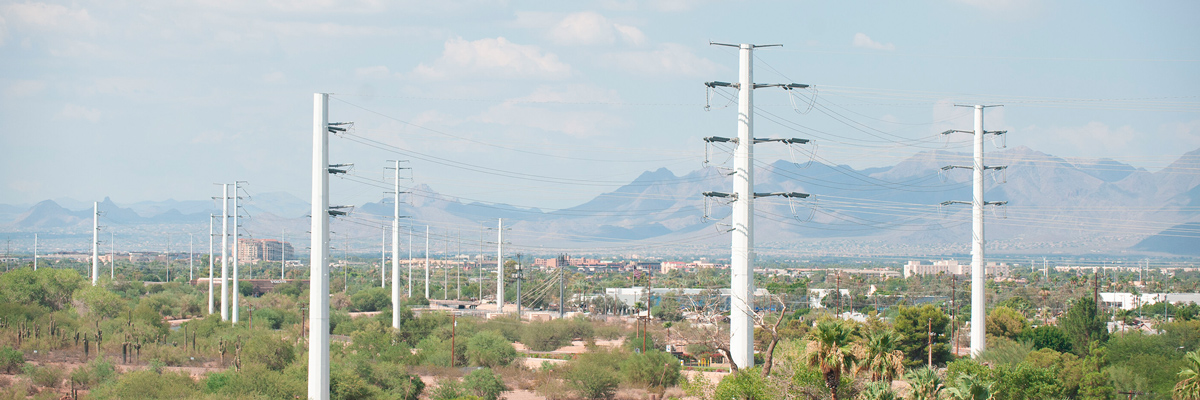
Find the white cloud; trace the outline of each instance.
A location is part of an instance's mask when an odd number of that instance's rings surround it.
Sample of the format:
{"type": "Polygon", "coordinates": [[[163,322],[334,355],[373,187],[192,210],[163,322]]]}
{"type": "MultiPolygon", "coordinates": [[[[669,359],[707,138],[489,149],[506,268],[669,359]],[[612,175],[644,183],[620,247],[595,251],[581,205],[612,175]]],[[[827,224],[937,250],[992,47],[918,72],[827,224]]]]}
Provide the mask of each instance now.
{"type": "Polygon", "coordinates": [[[717,64],[709,60],[696,55],[686,46],[669,43],[659,45],[658,50],[617,53],[608,56],[609,60],[619,68],[633,73],[684,75],[682,76],[710,76],[716,72],[718,68],[717,64]]]}
{"type": "Polygon", "coordinates": [[[855,47],[859,47],[878,50],[895,51],[895,45],[891,43],[884,44],[873,40],[865,34],[860,32],[861,33],[856,33],[853,39],[853,44],[855,47]]]}
{"type": "Polygon", "coordinates": [[[44,81],[36,80],[18,80],[5,89],[5,94],[10,97],[25,97],[35,95],[41,92],[45,88],[46,84],[44,81]]]}
{"type": "Polygon", "coordinates": [[[558,21],[547,33],[550,40],[557,44],[564,45],[609,45],[615,43],[617,38],[632,45],[640,45],[646,40],[645,36],[637,27],[614,23],[598,13],[588,11],[570,14],[558,21]]]}
{"type": "Polygon", "coordinates": [[[585,111],[571,110],[570,106],[558,107],[539,107],[536,103],[618,103],[621,99],[615,91],[588,85],[570,85],[561,87],[541,86],[527,96],[510,99],[498,105],[491,107],[475,118],[478,122],[524,127],[553,132],[559,132],[575,138],[587,138],[607,134],[624,125],[623,120],[616,114],[597,110],[592,106],[585,111]]]}
{"type": "Polygon", "coordinates": [[[391,74],[389,70],[386,66],[372,66],[368,67],[355,68],[355,74],[358,78],[375,79],[386,78],[390,76],[391,74]]]}
{"type": "Polygon", "coordinates": [[[645,42],[646,38],[644,34],[639,29],[635,27],[618,24],[612,24],[624,41],[635,46],[640,46],[645,42]]]}
{"type": "Polygon", "coordinates": [[[615,37],[613,26],[604,16],[594,12],[581,12],[568,15],[564,18],[553,28],[548,33],[550,39],[559,44],[570,45],[586,45],[609,44],[614,43],[615,37]]]}
{"type": "Polygon", "coordinates": [[[0,13],[6,21],[4,25],[10,25],[18,31],[43,32],[85,33],[92,34],[99,27],[99,23],[93,19],[87,10],[82,8],[68,8],[62,5],[41,3],[15,3],[0,7],[0,13]]]}
{"type": "Polygon", "coordinates": [[[413,70],[415,74],[428,78],[443,78],[466,75],[482,75],[496,77],[517,77],[557,79],[570,75],[572,67],[560,61],[556,55],[542,51],[537,46],[516,44],[502,37],[468,41],[458,38],[448,40],[445,44],[442,56],[430,64],[420,64],[413,70]]]}
{"type": "Polygon", "coordinates": [[[92,122],[97,122],[101,116],[101,112],[99,110],[69,103],[67,103],[59,115],[64,118],[71,119],[83,119],[92,122]]]}

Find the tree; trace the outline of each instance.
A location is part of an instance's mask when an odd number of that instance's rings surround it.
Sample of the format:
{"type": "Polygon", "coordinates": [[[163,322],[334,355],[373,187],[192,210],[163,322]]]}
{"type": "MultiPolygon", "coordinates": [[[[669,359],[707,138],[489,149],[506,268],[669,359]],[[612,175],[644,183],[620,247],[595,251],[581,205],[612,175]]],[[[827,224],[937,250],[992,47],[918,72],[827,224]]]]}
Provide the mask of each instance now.
{"type": "Polygon", "coordinates": [[[860,393],[858,398],[862,400],[897,400],[898,398],[895,392],[891,388],[889,383],[881,382],[873,382],[867,385],[864,391],[860,393]]]}
{"type": "Polygon", "coordinates": [[[1185,361],[1186,365],[1178,374],[1180,381],[1174,386],[1173,395],[1175,400],[1200,400],[1200,354],[1196,351],[1190,351],[1185,356],[1185,361]]]}
{"type": "Polygon", "coordinates": [[[655,387],[672,387],[680,380],[680,361],[670,354],[657,350],[650,350],[645,353],[633,354],[620,363],[620,370],[625,376],[626,382],[640,384],[655,387]]]}
{"type": "Polygon", "coordinates": [[[992,336],[1013,339],[1017,339],[1030,324],[1023,314],[1011,308],[1003,306],[998,306],[989,313],[986,318],[986,333],[992,336]]]}
{"type": "Polygon", "coordinates": [[[1107,350],[1097,342],[1092,342],[1088,349],[1088,353],[1083,362],[1083,376],[1080,384],[1079,399],[1084,400],[1109,400],[1113,398],[1114,391],[1108,372],[1104,369],[1107,365],[1107,350]]]}
{"type": "Polygon", "coordinates": [[[1034,350],[1046,349],[1050,349],[1061,353],[1070,352],[1072,348],[1070,339],[1060,328],[1050,325],[1045,325],[1030,329],[1024,330],[1018,338],[1019,340],[1029,342],[1033,345],[1034,350]]]}
{"type": "Polygon", "coordinates": [[[1075,301],[1065,315],[1059,319],[1059,325],[1069,338],[1075,351],[1080,355],[1086,355],[1092,342],[1107,343],[1108,335],[1106,323],[1108,317],[1099,312],[1096,302],[1085,296],[1075,301]]]}
{"type": "Polygon", "coordinates": [[[903,364],[904,354],[898,348],[900,341],[902,337],[893,330],[887,329],[877,329],[870,332],[863,343],[859,346],[860,370],[871,372],[871,381],[882,381],[889,383],[903,374],[904,368],[903,364]]]}
{"type": "Polygon", "coordinates": [[[780,333],[780,324],[784,321],[787,314],[788,307],[781,297],[777,296],[770,296],[770,299],[779,304],[779,311],[777,315],[773,315],[767,309],[771,307],[763,307],[765,311],[757,311],[752,314],[753,320],[760,330],[768,334],[766,338],[766,347],[763,352],[764,356],[764,360],[762,373],[763,377],[769,376],[773,363],[773,358],[775,349],[779,341],[782,337],[780,333]]]}
{"type": "Polygon", "coordinates": [[[516,351],[512,344],[501,334],[495,331],[482,331],[471,337],[467,345],[467,356],[472,366],[493,367],[506,366],[511,363],[516,356],[516,351]]]}
{"type": "Polygon", "coordinates": [[[504,383],[502,379],[489,368],[482,368],[474,371],[467,375],[463,379],[463,386],[477,396],[485,400],[496,400],[505,392],[511,390],[504,383]]]}
{"type": "Polygon", "coordinates": [[[916,367],[927,363],[929,347],[929,328],[931,323],[933,336],[933,360],[935,365],[943,364],[950,360],[949,339],[948,331],[949,317],[939,308],[933,305],[925,305],[920,307],[900,307],[894,323],[894,328],[902,337],[898,349],[905,354],[907,367],[916,367]]]}
{"type": "Polygon", "coordinates": [[[955,385],[946,389],[951,398],[955,400],[989,400],[993,398],[992,391],[993,383],[984,381],[983,379],[971,374],[965,374],[958,377],[955,381],[955,385]]]}
{"type": "Polygon", "coordinates": [[[910,398],[913,400],[938,400],[944,386],[941,378],[936,371],[927,367],[922,368],[910,371],[905,377],[912,388],[912,392],[910,398]]]}
{"type": "Polygon", "coordinates": [[[753,369],[749,369],[736,372],[728,375],[720,381],[713,392],[713,399],[728,400],[769,400],[770,398],[766,390],[766,384],[763,377],[753,369]]]}
{"type": "Polygon", "coordinates": [[[851,329],[843,320],[827,320],[819,323],[810,333],[805,355],[805,363],[821,371],[832,398],[837,400],[842,373],[851,373],[856,362],[851,329]]]}

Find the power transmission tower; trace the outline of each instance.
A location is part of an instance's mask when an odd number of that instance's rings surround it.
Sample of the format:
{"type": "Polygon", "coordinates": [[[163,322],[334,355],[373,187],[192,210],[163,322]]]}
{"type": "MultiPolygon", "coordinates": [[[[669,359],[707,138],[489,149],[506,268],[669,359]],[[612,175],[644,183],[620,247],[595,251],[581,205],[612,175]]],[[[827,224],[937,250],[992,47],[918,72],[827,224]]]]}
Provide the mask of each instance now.
{"type": "Polygon", "coordinates": [[[341,164],[330,165],[328,159],[328,133],[333,132],[343,132],[350,123],[330,123],[328,119],[328,93],[315,93],[314,98],[312,194],[311,199],[310,291],[311,323],[309,330],[309,361],[307,385],[307,399],[326,400],[330,399],[329,306],[329,224],[331,216],[346,215],[345,206],[329,206],[329,175],[347,172],[341,164]]]}
{"type": "Polygon", "coordinates": [[[738,83],[720,82],[706,82],[707,87],[732,87],[738,89],[738,134],[737,138],[710,137],[703,139],[708,142],[728,142],[736,144],[735,157],[734,188],[733,193],[705,192],[705,196],[731,199],[735,205],[732,216],[731,287],[730,309],[731,313],[730,338],[730,356],[740,370],[754,366],[754,323],[752,318],[754,285],[753,278],[753,265],[755,257],[753,246],[753,204],[755,197],[778,196],[790,198],[807,198],[809,194],[794,192],[754,193],[753,154],[753,145],[760,142],[807,143],[806,139],[762,139],[753,137],[753,90],[757,88],[778,87],[788,90],[809,87],[805,84],[757,84],[753,82],[753,48],[780,46],[768,45],[709,43],[720,46],[735,47],[739,49],[739,79],[738,83]]]}
{"type": "Polygon", "coordinates": [[[214,314],[214,285],[213,281],[214,277],[213,242],[214,230],[213,221],[215,215],[210,214],[209,251],[209,271],[208,294],[208,314],[214,314]]]}
{"type": "MultiPolygon", "coordinates": [[[[392,288],[391,293],[393,310],[392,321],[393,328],[400,328],[400,320],[401,312],[399,273],[400,273],[399,260],[399,229],[400,209],[400,194],[399,177],[401,169],[409,169],[400,167],[401,160],[393,160],[394,164],[394,188],[393,193],[394,199],[394,212],[391,226],[392,242],[392,288]]],[[[409,278],[409,294],[411,297],[411,269],[410,267],[409,278]]],[[[410,257],[411,259],[411,232],[409,237],[410,257]]]]}
{"type": "Polygon", "coordinates": [[[93,222],[92,255],[92,267],[91,274],[93,287],[98,284],[99,263],[98,256],[98,250],[99,242],[98,235],[100,228],[98,221],[100,214],[98,210],[98,202],[93,202],[93,222]]]}
{"type": "Polygon", "coordinates": [[[984,205],[1005,205],[1008,201],[988,202],[984,201],[984,170],[1003,170],[1007,166],[984,166],[984,135],[1002,135],[1007,131],[985,131],[983,127],[983,108],[994,106],[974,105],[974,127],[973,131],[948,130],[941,134],[962,133],[973,133],[974,151],[973,164],[969,166],[952,165],[943,167],[942,170],[959,169],[971,169],[973,173],[973,198],[971,202],[959,201],[945,201],[941,205],[958,204],[972,204],[972,266],[971,327],[971,356],[976,357],[986,349],[985,326],[986,315],[984,247],[985,243],[984,228],[984,205]]]}
{"type": "Polygon", "coordinates": [[[222,184],[222,213],[221,254],[222,258],[221,269],[221,276],[222,280],[221,291],[221,315],[222,321],[229,321],[229,288],[230,284],[228,273],[229,273],[228,252],[228,216],[229,184],[222,184]]]}
{"type": "Polygon", "coordinates": [[[234,231],[232,235],[233,241],[232,254],[233,252],[233,274],[231,286],[233,290],[231,300],[232,313],[231,320],[234,325],[238,323],[240,314],[239,305],[239,295],[240,291],[239,276],[239,263],[240,253],[239,249],[240,235],[240,227],[239,220],[240,208],[239,203],[240,195],[239,191],[242,181],[235,181],[233,185],[234,189],[234,193],[232,198],[233,206],[233,213],[232,218],[234,231]]]}

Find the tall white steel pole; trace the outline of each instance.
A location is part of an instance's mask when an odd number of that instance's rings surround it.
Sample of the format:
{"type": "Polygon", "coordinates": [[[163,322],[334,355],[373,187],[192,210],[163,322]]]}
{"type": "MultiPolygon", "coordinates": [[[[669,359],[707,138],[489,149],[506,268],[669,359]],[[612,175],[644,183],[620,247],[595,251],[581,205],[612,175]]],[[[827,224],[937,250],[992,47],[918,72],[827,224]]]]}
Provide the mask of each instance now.
{"type": "Polygon", "coordinates": [[[229,286],[228,242],[228,218],[229,184],[222,184],[223,189],[222,200],[222,223],[221,246],[221,254],[222,258],[221,271],[222,282],[221,289],[221,315],[222,321],[229,321],[229,286]]]}
{"type": "Polygon", "coordinates": [[[430,299],[430,226],[426,225],[425,228],[425,298],[426,300],[430,299]]]}
{"type": "Polygon", "coordinates": [[[984,171],[983,140],[985,133],[983,127],[983,105],[974,105],[974,142],[972,220],[972,260],[971,265],[972,271],[971,336],[971,357],[976,357],[986,349],[985,327],[986,313],[985,293],[984,238],[984,171]]]}
{"type": "Polygon", "coordinates": [[[208,304],[208,314],[213,314],[215,306],[214,295],[214,285],[213,278],[214,280],[213,240],[214,230],[213,221],[214,215],[210,214],[209,251],[209,255],[208,262],[209,260],[208,304]]]}
{"type": "Polygon", "coordinates": [[[730,335],[730,350],[732,361],[741,369],[751,368],[754,364],[753,353],[754,349],[752,309],[752,296],[754,292],[753,267],[755,256],[753,249],[753,203],[754,199],[753,150],[753,98],[752,61],[753,44],[740,44],[739,49],[739,97],[738,120],[738,141],[735,152],[735,172],[733,186],[736,199],[733,206],[732,223],[731,285],[730,310],[731,314],[730,335]]]}
{"type": "Polygon", "coordinates": [[[413,269],[412,263],[413,259],[412,248],[412,235],[413,229],[411,222],[408,231],[408,258],[407,262],[408,266],[407,297],[412,297],[412,293],[413,279],[412,275],[413,269]]]}
{"type": "Polygon", "coordinates": [[[502,248],[503,242],[503,228],[502,217],[498,221],[497,263],[497,289],[496,296],[497,312],[502,313],[505,299],[504,296],[504,279],[503,256],[502,248]]]}
{"type": "Polygon", "coordinates": [[[282,281],[286,279],[285,273],[286,263],[286,229],[282,229],[281,234],[280,249],[281,255],[281,273],[280,280],[282,281]]]}
{"type": "Polygon", "coordinates": [[[230,300],[231,304],[231,322],[235,325],[238,323],[240,314],[239,309],[239,252],[240,232],[238,219],[239,209],[239,192],[240,184],[236,180],[233,185],[234,189],[232,199],[233,207],[232,222],[233,226],[232,241],[232,269],[231,296],[230,300]]]}
{"type": "Polygon", "coordinates": [[[386,243],[387,231],[382,229],[381,234],[381,261],[380,265],[381,283],[381,288],[385,288],[387,280],[386,277],[386,243]]]}
{"type": "Polygon", "coordinates": [[[311,321],[309,336],[308,399],[325,400],[330,399],[329,330],[329,286],[328,255],[329,237],[328,192],[329,188],[328,175],[328,94],[314,94],[313,149],[311,215],[310,297],[311,321]]]}
{"type": "Polygon", "coordinates": [[[393,328],[400,329],[400,288],[399,275],[400,271],[399,262],[399,197],[399,161],[395,161],[394,194],[394,213],[391,227],[392,241],[392,289],[391,291],[393,312],[392,319],[392,324],[393,328]]]}
{"type": "Polygon", "coordinates": [[[33,268],[33,270],[36,271],[38,267],[38,235],[36,232],[34,235],[33,268]]]}
{"type": "Polygon", "coordinates": [[[91,275],[93,287],[98,284],[98,270],[99,266],[98,261],[98,234],[99,230],[98,219],[99,214],[98,209],[98,202],[94,202],[93,211],[93,229],[92,252],[92,266],[91,275]]]}

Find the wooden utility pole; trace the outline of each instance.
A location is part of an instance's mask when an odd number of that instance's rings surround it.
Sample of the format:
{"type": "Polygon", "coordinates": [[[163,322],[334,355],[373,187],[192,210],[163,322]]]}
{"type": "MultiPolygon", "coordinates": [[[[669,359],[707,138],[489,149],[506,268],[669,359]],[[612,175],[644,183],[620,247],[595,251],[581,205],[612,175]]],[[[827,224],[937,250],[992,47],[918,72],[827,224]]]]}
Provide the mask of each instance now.
{"type": "Polygon", "coordinates": [[[933,369],[932,348],[932,340],[933,336],[932,329],[932,318],[928,318],[927,338],[928,364],[929,368],[933,369]]]}

